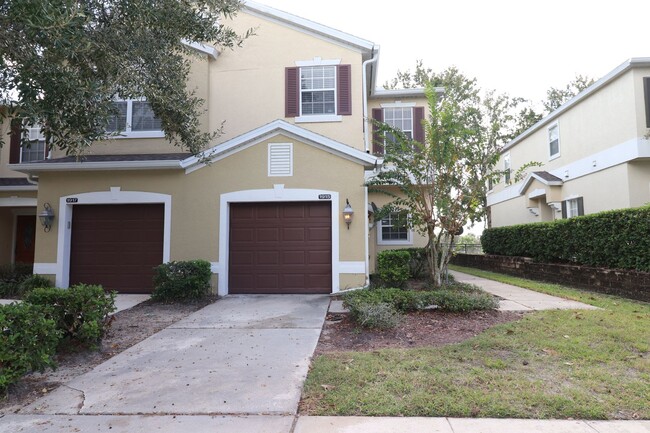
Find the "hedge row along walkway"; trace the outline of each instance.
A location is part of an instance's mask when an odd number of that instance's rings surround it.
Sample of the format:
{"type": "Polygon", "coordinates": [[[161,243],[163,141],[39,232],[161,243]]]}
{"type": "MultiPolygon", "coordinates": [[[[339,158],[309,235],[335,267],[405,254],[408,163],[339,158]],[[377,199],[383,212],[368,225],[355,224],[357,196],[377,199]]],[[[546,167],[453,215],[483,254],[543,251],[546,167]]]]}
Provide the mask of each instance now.
{"type": "Polygon", "coordinates": [[[544,294],[519,287],[455,271],[450,271],[456,280],[460,282],[473,284],[494,295],[502,298],[499,309],[503,311],[526,311],[556,309],[598,309],[596,307],[579,302],[544,294]]]}

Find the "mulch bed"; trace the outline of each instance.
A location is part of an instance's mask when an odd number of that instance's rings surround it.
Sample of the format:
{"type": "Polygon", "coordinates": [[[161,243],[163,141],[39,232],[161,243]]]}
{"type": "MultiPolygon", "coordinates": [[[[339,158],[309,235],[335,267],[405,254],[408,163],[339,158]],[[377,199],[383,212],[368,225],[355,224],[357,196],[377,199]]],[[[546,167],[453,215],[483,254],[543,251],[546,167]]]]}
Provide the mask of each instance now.
{"type": "Polygon", "coordinates": [[[453,343],[457,343],[475,336],[487,329],[498,324],[518,320],[524,315],[519,312],[484,311],[477,311],[466,313],[452,313],[433,310],[427,310],[418,312],[407,314],[396,328],[385,330],[361,328],[346,314],[328,314],[323,330],[316,349],[315,355],[341,351],[370,351],[386,348],[407,348],[440,346],[453,343]]]}

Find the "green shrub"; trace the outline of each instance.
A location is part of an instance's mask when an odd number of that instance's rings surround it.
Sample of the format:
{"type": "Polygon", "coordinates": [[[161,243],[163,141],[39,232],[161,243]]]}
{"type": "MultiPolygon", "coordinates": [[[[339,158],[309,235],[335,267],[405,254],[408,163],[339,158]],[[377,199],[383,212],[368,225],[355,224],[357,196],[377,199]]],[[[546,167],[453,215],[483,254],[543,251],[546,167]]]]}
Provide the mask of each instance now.
{"type": "Polygon", "coordinates": [[[479,310],[490,310],[497,309],[499,305],[498,300],[488,293],[480,291],[468,291],[446,288],[431,292],[433,296],[431,300],[433,304],[443,311],[456,312],[465,312],[479,310]]]}
{"type": "Polygon", "coordinates": [[[31,275],[26,278],[19,284],[18,291],[18,295],[23,296],[37,288],[44,288],[53,287],[52,282],[47,278],[41,275],[35,274],[36,275],[31,275]]]}
{"type": "Polygon", "coordinates": [[[33,267],[31,264],[18,263],[14,264],[0,266],[0,298],[14,298],[19,296],[20,292],[20,284],[32,274],[33,267]]]}
{"type": "Polygon", "coordinates": [[[43,371],[48,367],[56,367],[53,358],[60,337],[60,331],[56,329],[56,324],[52,319],[47,317],[44,309],[40,306],[23,303],[0,306],[0,390],[5,390],[8,386],[16,381],[26,373],[32,371],[43,371]]]}
{"type": "Polygon", "coordinates": [[[410,256],[409,263],[409,270],[410,278],[419,279],[424,277],[426,272],[428,268],[427,251],[425,248],[408,248],[400,250],[408,252],[410,256]]]}
{"type": "Polygon", "coordinates": [[[486,229],[481,238],[483,249],[486,254],[527,257],[544,262],[569,262],[583,265],[619,269],[633,269],[650,273],[650,205],[639,208],[610,211],[546,223],[538,223],[486,229]]]}
{"type": "Polygon", "coordinates": [[[409,252],[404,250],[387,250],[377,253],[377,272],[379,277],[386,286],[393,287],[402,287],[409,278],[411,273],[410,270],[410,264],[411,256],[409,252]]]}
{"type": "Polygon", "coordinates": [[[92,285],[78,284],[67,289],[53,288],[37,288],[25,296],[24,301],[31,304],[42,306],[46,313],[46,317],[51,318],[56,324],[57,328],[61,331],[64,338],[86,345],[93,345],[102,339],[109,322],[109,314],[115,310],[115,292],[105,292],[100,285],[92,285]]]}
{"type": "Polygon", "coordinates": [[[154,283],[154,290],[152,294],[152,299],[160,301],[189,300],[197,300],[206,297],[210,291],[211,267],[210,263],[204,260],[194,260],[190,261],[175,261],[163,264],[155,268],[154,283]]]}
{"type": "Polygon", "coordinates": [[[396,327],[402,318],[402,316],[398,310],[390,304],[386,303],[379,303],[375,304],[371,303],[360,304],[354,316],[355,321],[360,325],[369,328],[387,329],[396,327]]]}

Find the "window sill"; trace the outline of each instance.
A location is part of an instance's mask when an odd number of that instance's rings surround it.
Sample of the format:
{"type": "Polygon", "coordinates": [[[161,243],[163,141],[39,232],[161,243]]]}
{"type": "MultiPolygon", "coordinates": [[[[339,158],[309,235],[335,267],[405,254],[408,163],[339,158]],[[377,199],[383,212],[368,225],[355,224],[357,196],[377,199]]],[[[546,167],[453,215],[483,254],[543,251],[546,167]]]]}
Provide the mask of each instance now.
{"type": "Polygon", "coordinates": [[[549,161],[555,160],[556,159],[560,157],[561,156],[560,153],[556,153],[558,154],[552,155],[549,157],[549,161]]]}
{"type": "Polygon", "coordinates": [[[393,240],[389,241],[379,240],[377,243],[377,245],[391,246],[402,245],[402,246],[407,245],[413,245],[413,242],[410,240],[401,240],[403,241],[397,240],[393,240]]]}
{"type": "Polygon", "coordinates": [[[316,123],[337,122],[342,122],[342,116],[338,115],[315,115],[309,116],[310,115],[306,116],[294,117],[295,123],[316,123]]]}
{"type": "Polygon", "coordinates": [[[110,139],[122,139],[145,138],[164,138],[165,136],[164,131],[140,131],[136,132],[122,132],[117,135],[109,136],[110,139]]]}

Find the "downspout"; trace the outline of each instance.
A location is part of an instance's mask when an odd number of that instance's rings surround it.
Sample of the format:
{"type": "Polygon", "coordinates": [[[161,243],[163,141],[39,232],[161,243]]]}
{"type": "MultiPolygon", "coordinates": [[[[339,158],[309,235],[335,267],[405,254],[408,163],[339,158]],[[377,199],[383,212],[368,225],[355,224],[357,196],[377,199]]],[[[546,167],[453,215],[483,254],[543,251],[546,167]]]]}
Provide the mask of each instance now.
{"type": "Polygon", "coordinates": [[[27,179],[28,183],[32,184],[33,185],[38,185],[38,176],[34,176],[36,175],[29,173],[27,179]]]}
{"type": "Polygon", "coordinates": [[[364,143],[366,153],[370,153],[369,136],[368,103],[368,92],[367,87],[368,77],[367,66],[372,63],[376,63],[378,59],[379,53],[373,46],[372,54],[372,58],[362,63],[362,68],[363,72],[362,76],[363,98],[363,109],[364,143]]]}

